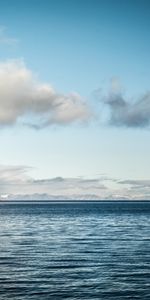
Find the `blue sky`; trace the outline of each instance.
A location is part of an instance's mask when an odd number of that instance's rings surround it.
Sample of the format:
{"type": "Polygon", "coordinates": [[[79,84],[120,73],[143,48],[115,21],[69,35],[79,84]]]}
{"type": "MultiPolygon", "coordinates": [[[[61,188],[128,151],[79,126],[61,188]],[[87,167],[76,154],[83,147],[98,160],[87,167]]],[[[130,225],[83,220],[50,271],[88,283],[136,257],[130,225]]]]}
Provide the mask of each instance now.
{"type": "Polygon", "coordinates": [[[150,181],[149,160],[150,146],[149,135],[150,113],[150,68],[149,64],[150,42],[149,32],[150,26],[150,3],[146,0],[119,1],[115,0],[84,0],[76,1],[62,0],[48,1],[34,0],[26,1],[1,1],[0,20],[0,105],[0,126],[1,140],[0,157],[1,173],[0,180],[3,194],[41,193],[75,195],[86,197],[86,191],[91,197],[108,198],[126,197],[146,199],[150,197],[150,181]],[[93,185],[89,184],[88,180],[96,180],[93,185]],[[63,178],[60,185],[59,178],[63,178]],[[58,178],[54,183],[53,178],[58,178]]]}

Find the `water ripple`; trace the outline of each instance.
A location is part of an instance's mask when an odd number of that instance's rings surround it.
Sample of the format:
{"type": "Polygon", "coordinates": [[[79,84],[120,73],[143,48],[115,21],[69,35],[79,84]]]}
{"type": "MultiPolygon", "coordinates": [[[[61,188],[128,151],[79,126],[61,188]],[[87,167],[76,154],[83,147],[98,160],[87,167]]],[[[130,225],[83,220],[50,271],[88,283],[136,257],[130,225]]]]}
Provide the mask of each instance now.
{"type": "Polygon", "coordinates": [[[0,300],[6,300],[10,299],[19,300],[24,300],[29,299],[33,300],[64,299],[77,300],[75,299],[96,300],[101,299],[116,300],[135,299],[150,300],[150,239],[149,235],[150,229],[150,203],[117,203],[97,203],[31,204],[0,204],[0,300]]]}

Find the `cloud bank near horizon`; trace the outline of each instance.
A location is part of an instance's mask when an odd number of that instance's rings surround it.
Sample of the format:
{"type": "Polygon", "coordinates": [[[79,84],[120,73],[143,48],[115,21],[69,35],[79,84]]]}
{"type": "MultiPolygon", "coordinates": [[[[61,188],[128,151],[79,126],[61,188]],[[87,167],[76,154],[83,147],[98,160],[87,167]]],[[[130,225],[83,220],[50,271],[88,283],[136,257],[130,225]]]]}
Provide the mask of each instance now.
{"type": "Polygon", "coordinates": [[[4,198],[5,200],[10,194],[10,199],[16,198],[17,195],[30,200],[36,200],[35,197],[43,199],[60,199],[79,199],[83,200],[118,199],[128,199],[133,200],[150,199],[150,180],[131,180],[129,179],[123,180],[107,177],[109,176],[100,176],[97,178],[86,178],[82,177],[70,178],[65,178],[60,176],[53,178],[46,178],[35,179],[28,175],[31,168],[26,166],[0,166],[0,199],[4,198]]]}
{"type": "Polygon", "coordinates": [[[38,129],[55,124],[63,125],[78,121],[87,121],[90,117],[90,109],[84,100],[76,93],[71,93],[66,95],[57,91],[49,84],[39,82],[37,78],[30,69],[28,69],[22,60],[8,60],[8,61],[0,63],[0,127],[12,125],[20,121],[28,126],[38,129]]]}
{"type": "Polygon", "coordinates": [[[105,185],[102,180],[93,178],[79,178],[81,177],[73,178],[65,178],[60,176],[53,178],[45,178],[35,179],[28,175],[31,168],[26,166],[0,166],[0,180],[1,194],[11,194],[24,193],[22,194],[43,193],[64,195],[82,194],[93,193],[98,192],[105,192],[107,189],[105,185]]]}

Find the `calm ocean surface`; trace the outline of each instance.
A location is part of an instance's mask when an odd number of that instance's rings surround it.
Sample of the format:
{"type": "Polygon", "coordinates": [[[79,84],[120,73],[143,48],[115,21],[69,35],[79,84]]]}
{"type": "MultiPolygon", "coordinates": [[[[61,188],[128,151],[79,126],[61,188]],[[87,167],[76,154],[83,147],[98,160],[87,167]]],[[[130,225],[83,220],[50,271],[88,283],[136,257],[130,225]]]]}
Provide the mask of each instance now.
{"type": "Polygon", "coordinates": [[[100,202],[98,203],[68,203],[34,204],[4,204],[0,203],[0,300],[7,299],[22,300],[33,299],[37,300],[58,299],[83,299],[87,300],[110,299],[116,300],[127,299],[133,299],[150,300],[150,202],[100,202]]]}

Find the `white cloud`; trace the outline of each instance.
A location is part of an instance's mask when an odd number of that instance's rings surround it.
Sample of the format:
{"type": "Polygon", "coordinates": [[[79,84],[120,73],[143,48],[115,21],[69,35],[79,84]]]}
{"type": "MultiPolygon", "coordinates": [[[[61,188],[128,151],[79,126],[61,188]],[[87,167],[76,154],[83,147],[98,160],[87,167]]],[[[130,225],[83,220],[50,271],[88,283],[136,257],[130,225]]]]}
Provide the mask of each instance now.
{"type": "Polygon", "coordinates": [[[0,63],[0,125],[3,126],[14,124],[17,122],[23,122],[27,125],[39,129],[52,124],[67,124],[76,121],[86,121],[90,116],[90,112],[88,107],[85,101],[76,93],[71,93],[67,95],[58,92],[49,84],[44,83],[40,83],[35,75],[27,68],[22,60],[13,60],[0,63]]]}

